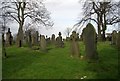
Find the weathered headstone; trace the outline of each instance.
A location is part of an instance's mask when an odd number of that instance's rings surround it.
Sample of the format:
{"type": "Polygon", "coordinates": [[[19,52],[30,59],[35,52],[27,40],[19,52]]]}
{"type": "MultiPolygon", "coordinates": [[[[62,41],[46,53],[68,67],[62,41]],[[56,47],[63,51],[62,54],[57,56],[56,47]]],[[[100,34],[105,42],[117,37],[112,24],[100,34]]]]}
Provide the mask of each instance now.
{"type": "Polygon", "coordinates": [[[70,41],[70,37],[66,37],[66,41],[70,41]]]}
{"type": "Polygon", "coordinates": [[[35,36],[35,45],[38,45],[39,33],[40,32],[36,31],[35,36]]]}
{"type": "Polygon", "coordinates": [[[23,31],[24,30],[20,27],[18,31],[16,42],[16,43],[18,47],[22,47],[23,43],[24,36],[23,31]]]}
{"type": "Polygon", "coordinates": [[[112,33],[112,42],[111,40],[112,45],[116,45],[117,41],[117,31],[114,30],[112,33]]]}
{"type": "Polygon", "coordinates": [[[55,44],[55,35],[53,33],[51,39],[52,44],[55,44]]]}
{"type": "Polygon", "coordinates": [[[120,50],[120,30],[118,33],[117,41],[117,45],[119,52],[120,50]]]}
{"type": "Polygon", "coordinates": [[[56,43],[57,47],[64,47],[64,44],[62,39],[61,32],[59,32],[59,34],[57,35],[59,35],[56,39],[56,43]]]}
{"type": "Polygon", "coordinates": [[[31,49],[32,46],[32,40],[31,31],[29,29],[28,34],[28,44],[31,49]]]}
{"type": "Polygon", "coordinates": [[[7,46],[11,46],[13,41],[13,37],[11,33],[10,28],[8,28],[8,32],[6,34],[6,44],[7,46]]]}
{"type": "Polygon", "coordinates": [[[47,38],[46,36],[46,41],[47,45],[51,43],[50,38],[51,37],[47,38]]]}
{"type": "Polygon", "coordinates": [[[46,52],[47,51],[46,48],[46,42],[45,37],[46,36],[42,35],[41,36],[40,44],[41,50],[46,52]]]}
{"type": "Polygon", "coordinates": [[[75,31],[73,31],[71,37],[70,35],[71,44],[70,49],[71,47],[70,51],[71,49],[71,53],[72,55],[70,56],[75,57],[80,57],[80,53],[78,41],[78,36],[75,31]]]}
{"type": "Polygon", "coordinates": [[[39,35],[38,31],[37,31],[33,33],[32,36],[32,45],[38,45],[38,39],[39,35]]]}
{"type": "Polygon", "coordinates": [[[86,58],[90,60],[97,60],[98,58],[97,47],[96,36],[97,38],[96,34],[97,35],[93,26],[91,23],[88,23],[86,27],[83,31],[83,41],[84,39],[85,48],[86,58]]]}

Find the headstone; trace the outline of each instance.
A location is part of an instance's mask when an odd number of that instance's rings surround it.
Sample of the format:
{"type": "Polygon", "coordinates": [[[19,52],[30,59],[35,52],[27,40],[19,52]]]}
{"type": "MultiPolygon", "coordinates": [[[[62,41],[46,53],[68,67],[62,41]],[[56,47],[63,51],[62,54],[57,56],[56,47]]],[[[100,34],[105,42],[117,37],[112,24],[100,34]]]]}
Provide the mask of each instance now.
{"type": "Polygon", "coordinates": [[[38,45],[38,39],[39,35],[38,31],[37,31],[33,33],[32,36],[32,45],[38,45]]]}
{"type": "Polygon", "coordinates": [[[117,45],[119,52],[120,50],[120,30],[118,33],[117,41],[117,45]]]}
{"type": "Polygon", "coordinates": [[[8,32],[6,34],[6,44],[7,46],[11,46],[13,41],[13,37],[11,33],[10,28],[8,28],[8,32]]]}
{"type": "Polygon", "coordinates": [[[56,39],[56,43],[57,47],[64,47],[64,44],[62,39],[61,32],[59,32],[59,34],[57,35],[59,35],[56,39]]]}
{"type": "Polygon", "coordinates": [[[70,41],[70,37],[66,37],[66,41],[70,41]]]}
{"type": "Polygon", "coordinates": [[[41,35],[40,46],[42,51],[47,51],[46,48],[46,43],[45,36],[43,35],[41,35]]]}
{"type": "Polygon", "coordinates": [[[51,43],[50,38],[51,37],[47,38],[46,36],[46,41],[47,45],[51,43]]]}
{"type": "Polygon", "coordinates": [[[25,31],[25,36],[24,37],[26,45],[28,42],[28,38],[29,34],[28,31],[25,31]]]}
{"type": "Polygon", "coordinates": [[[116,45],[117,41],[117,31],[114,30],[112,33],[112,42],[111,40],[112,45],[116,45]]]}
{"type": "Polygon", "coordinates": [[[86,27],[83,31],[83,38],[85,46],[85,47],[86,58],[89,60],[97,60],[98,58],[97,48],[97,44],[96,39],[97,35],[93,26],[91,23],[88,23],[86,27]]]}
{"type": "Polygon", "coordinates": [[[55,35],[53,33],[51,39],[52,44],[55,44],[55,35]]]}
{"type": "Polygon", "coordinates": [[[28,32],[28,44],[31,49],[32,46],[32,37],[30,29],[28,32]]]}
{"type": "Polygon", "coordinates": [[[71,44],[70,49],[71,47],[70,51],[71,49],[71,53],[72,55],[70,56],[75,57],[80,57],[80,51],[78,41],[78,36],[75,31],[73,31],[71,37],[70,35],[71,44]]]}
{"type": "Polygon", "coordinates": [[[38,45],[39,36],[39,32],[37,31],[36,30],[35,37],[35,45],[38,45]]]}

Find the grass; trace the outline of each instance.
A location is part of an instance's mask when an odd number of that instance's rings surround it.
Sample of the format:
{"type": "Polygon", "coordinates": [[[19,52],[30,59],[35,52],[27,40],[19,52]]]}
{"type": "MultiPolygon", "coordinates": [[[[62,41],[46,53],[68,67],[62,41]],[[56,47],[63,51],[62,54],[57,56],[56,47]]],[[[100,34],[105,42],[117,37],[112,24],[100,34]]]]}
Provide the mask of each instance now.
{"type": "MultiPolygon", "coordinates": [[[[118,54],[117,49],[109,44],[109,42],[104,42],[106,43],[100,42],[98,44],[98,48],[99,60],[101,60],[97,63],[89,63],[85,60],[83,60],[75,58],[71,58],[70,55],[70,51],[69,46],[70,48],[70,43],[68,42],[66,42],[64,48],[56,48],[53,46],[48,46],[48,52],[45,53],[38,50],[33,50],[29,48],[26,47],[18,48],[16,46],[8,47],[7,49],[7,53],[9,57],[7,59],[3,59],[3,69],[2,67],[3,75],[3,79],[80,79],[84,76],[86,76],[86,79],[114,79],[118,78],[118,54]]],[[[79,43],[81,55],[85,56],[84,46],[85,45],[81,42],[79,43]]]]}

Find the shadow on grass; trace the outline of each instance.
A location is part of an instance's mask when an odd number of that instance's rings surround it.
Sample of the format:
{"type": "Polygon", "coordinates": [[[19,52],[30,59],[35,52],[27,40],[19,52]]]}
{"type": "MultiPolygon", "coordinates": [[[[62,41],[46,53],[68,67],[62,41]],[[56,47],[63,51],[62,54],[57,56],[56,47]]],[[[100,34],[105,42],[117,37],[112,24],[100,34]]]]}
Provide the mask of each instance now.
{"type": "Polygon", "coordinates": [[[97,46],[100,48],[98,51],[99,57],[99,62],[95,63],[88,63],[87,68],[85,68],[86,71],[90,71],[94,73],[95,73],[95,79],[118,79],[118,53],[117,49],[109,45],[105,46],[104,45],[101,49],[100,46],[101,48],[101,45],[97,46]]]}

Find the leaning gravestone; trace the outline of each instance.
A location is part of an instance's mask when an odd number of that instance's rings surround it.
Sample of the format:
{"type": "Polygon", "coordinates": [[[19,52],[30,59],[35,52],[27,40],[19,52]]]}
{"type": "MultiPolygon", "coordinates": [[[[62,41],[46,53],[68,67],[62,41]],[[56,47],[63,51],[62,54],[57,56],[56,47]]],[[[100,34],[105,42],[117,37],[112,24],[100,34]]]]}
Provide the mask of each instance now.
{"type": "Polygon", "coordinates": [[[46,48],[46,43],[45,36],[43,35],[41,35],[40,46],[42,51],[47,51],[46,48]]]}
{"type": "Polygon", "coordinates": [[[117,41],[117,31],[114,30],[112,33],[112,42],[110,42],[114,45],[116,45],[117,41]]]}
{"type": "Polygon", "coordinates": [[[80,57],[80,54],[78,41],[78,36],[75,31],[73,31],[71,37],[70,35],[71,44],[71,48],[70,46],[71,50],[70,48],[72,56],[73,57],[80,57]]]}
{"type": "Polygon", "coordinates": [[[96,33],[94,28],[92,24],[90,23],[89,22],[83,32],[83,38],[85,46],[86,59],[87,58],[89,60],[97,60],[98,59],[97,48],[96,37],[96,33]]]}
{"type": "Polygon", "coordinates": [[[13,41],[13,37],[11,33],[10,28],[8,28],[8,32],[6,34],[6,44],[7,46],[11,46],[13,41]]]}

